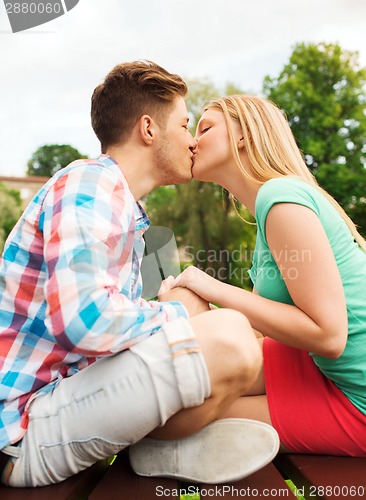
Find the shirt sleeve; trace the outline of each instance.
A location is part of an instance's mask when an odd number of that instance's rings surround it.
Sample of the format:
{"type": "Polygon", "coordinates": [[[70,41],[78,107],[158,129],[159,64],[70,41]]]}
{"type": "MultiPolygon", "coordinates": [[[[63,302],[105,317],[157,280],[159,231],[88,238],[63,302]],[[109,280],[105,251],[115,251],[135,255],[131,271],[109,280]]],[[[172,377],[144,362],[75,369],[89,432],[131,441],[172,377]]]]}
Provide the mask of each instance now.
{"type": "Polygon", "coordinates": [[[320,216],[318,204],[313,194],[314,187],[302,179],[286,177],[287,178],[275,178],[270,180],[263,184],[259,190],[256,201],[256,216],[258,234],[267,245],[266,235],[265,231],[266,219],[270,210],[275,204],[282,203],[290,203],[302,205],[310,209],[320,216]]]}
{"type": "Polygon", "coordinates": [[[129,281],[138,279],[131,263],[136,225],[131,199],[123,183],[106,169],[96,163],[72,168],[58,179],[50,189],[44,200],[39,226],[43,233],[46,281],[44,287],[47,305],[46,312],[46,327],[57,343],[70,352],[79,353],[90,357],[112,354],[126,349],[157,331],[164,323],[189,315],[180,302],[162,302],[130,299],[128,292],[129,281]]]}

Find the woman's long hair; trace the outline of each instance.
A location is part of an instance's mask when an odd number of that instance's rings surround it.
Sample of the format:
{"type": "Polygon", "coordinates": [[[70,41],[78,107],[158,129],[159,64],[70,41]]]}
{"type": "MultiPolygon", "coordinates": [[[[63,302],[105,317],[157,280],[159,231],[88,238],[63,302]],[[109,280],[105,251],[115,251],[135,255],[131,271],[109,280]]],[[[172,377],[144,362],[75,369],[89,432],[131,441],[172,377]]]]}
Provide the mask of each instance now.
{"type": "Polygon", "coordinates": [[[279,108],[269,100],[247,95],[234,95],[210,101],[206,109],[214,108],[222,111],[225,118],[233,154],[239,169],[246,178],[258,184],[262,184],[272,178],[288,176],[295,176],[304,180],[314,186],[327,198],[344,220],[351,232],[355,240],[364,251],[366,251],[366,241],[357,230],[354,223],[332,196],[319,186],[315,178],[306,165],[302,155],[297,145],[289,125],[279,108]],[[240,124],[248,157],[254,176],[247,172],[241,161],[231,119],[235,120],[240,124]]]}

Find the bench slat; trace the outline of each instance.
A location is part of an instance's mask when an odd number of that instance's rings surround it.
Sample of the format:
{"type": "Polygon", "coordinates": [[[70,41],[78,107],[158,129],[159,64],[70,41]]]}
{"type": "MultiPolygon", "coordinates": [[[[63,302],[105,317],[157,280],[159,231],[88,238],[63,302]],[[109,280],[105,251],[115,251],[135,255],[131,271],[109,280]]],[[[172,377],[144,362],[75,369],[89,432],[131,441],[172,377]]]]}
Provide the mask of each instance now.
{"type": "Polygon", "coordinates": [[[298,488],[304,488],[305,497],[314,499],[324,497],[328,499],[353,498],[366,498],[366,458],[341,457],[331,456],[307,455],[285,454],[277,457],[275,461],[276,466],[291,479],[298,488]]]}
{"type": "Polygon", "coordinates": [[[157,492],[162,491],[165,489],[172,493],[177,492],[177,495],[169,494],[168,498],[179,498],[179,482],[173,479],[161,478],[147,478],[136,475],[132,470],[129,463],[127,450],[119,453],[116,460],[106,474],[93,491],[88,500],[122,500],[141,500],[155,500],[160,496],[163,498],[168,496],[161,495],[157,496],[157,492]]]}
{"type": "Polygon", "coordinates": [[[228,500],[231,499],[236,499],[243,497],[251,498],[258,497],[264,497],[271,498],[275,497],[284,498],[293,498],[294,496],[290,489],[285,482],[283,478],[274,465],[271,463],[262,469],[239,481],[222,485],[212,485],[200,484],[201,490],[204,489],[211,490],[217,494],[215,496],[205,495],[208,498],[218,498],[222,497],[221,492],[224,493],[224,498],[228,500]],[[242,490],[242,494],[240,494],[240,490],[242,490]],[[271,495],[271,490],[273,490],[271,495]]]}

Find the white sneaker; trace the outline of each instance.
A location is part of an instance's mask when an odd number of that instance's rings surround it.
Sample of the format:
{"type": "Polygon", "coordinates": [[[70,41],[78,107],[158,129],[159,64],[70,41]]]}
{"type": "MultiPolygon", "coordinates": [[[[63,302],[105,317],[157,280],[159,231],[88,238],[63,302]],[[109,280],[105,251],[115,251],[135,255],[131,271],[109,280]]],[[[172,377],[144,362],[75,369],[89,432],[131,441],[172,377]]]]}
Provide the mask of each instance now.
{"type": "Polygon", "coordinates": [[[145,438],[131,447],[129,454],[131,466],[135,473],[144,476],[158,476],[176,478],[184,481],[211,484],[236,481],[253,473],[271,462],[278,452],[280,444],[278,434],[272,426],[258,421],[238,418],[218,420],[208,425],[196,433],[183,439],[168,441],[145,438]]]}

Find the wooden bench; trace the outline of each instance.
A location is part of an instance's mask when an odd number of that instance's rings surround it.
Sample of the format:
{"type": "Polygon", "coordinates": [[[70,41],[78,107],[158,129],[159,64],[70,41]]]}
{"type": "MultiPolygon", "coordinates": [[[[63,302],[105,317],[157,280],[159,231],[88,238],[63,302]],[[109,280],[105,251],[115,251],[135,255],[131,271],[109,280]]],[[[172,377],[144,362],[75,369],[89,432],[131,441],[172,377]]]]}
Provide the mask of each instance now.
{"type": "Polygon", "coordinates": [[[111,460],[103,461],[60,484],[41,488],[33,488],[16,489],[0,487],[0,500],[150,500],[179,498],[179,494],[185,492],[192,497],[194,492],[201,491],[201,498],[214,498],[237,499],[242,497],[251,498],[296,498],[284,479],[291,479],[297,488],[299,494],[303,494],[307,500],[324,498],[335,499],[366,498],[366,458],[334,457],[290,454],[278,456],[273,462],[261,470],[242,480],[231,484],[219,485],[202,484],[198,485],[190,485],[172,479],[160,478],[145,478],[135,475],[130,467],[127,452],[121,452],[111,466],[111,460]]]}
{"type": "Polygon", "coordinates": [[[353,499],[366,498],[366,458],[358,458],[327,456],[287,454],[289,455],[278,455],[274,462],[277,468],[282,474],[293,482],[307,500],[326,498],[327,499],[353,499]]]}
{"type": "Polygon", "coordinates": [[[8,488],[0,485],[0,500],[78,500],[87,499],[90,494],[106,473],[112,460],[106,459],[95,464],[90,468],[78,474],[59,484],[38,488],[8,488]]]}

